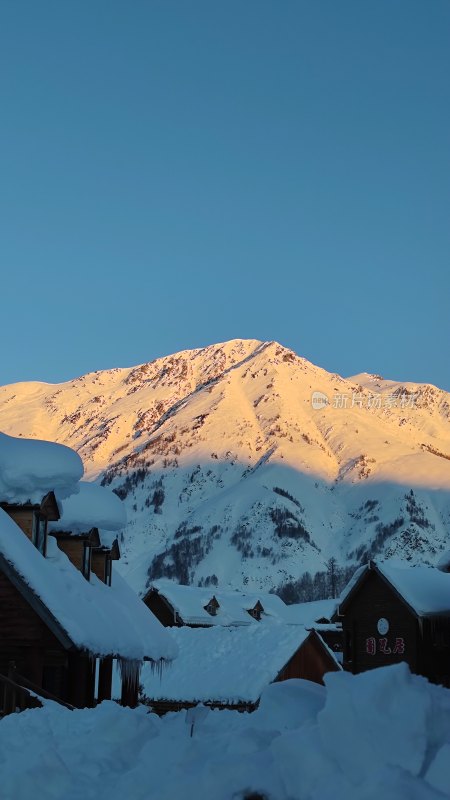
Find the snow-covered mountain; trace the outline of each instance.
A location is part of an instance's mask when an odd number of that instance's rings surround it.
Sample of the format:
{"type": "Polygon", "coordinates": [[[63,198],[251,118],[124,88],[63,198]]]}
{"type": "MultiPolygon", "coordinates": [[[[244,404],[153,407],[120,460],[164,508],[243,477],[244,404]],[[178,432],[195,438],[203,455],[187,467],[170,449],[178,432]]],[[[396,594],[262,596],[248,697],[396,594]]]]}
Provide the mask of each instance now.
{"type": "Polygon", "coordinates": [[[54,440],[76,449],[84,461],[86,476],[116,490],[126,503],[129,521],[124,536],[121,569],[140,592],[150,577],[173,576],[185,582],[269,588],[294,581],[303,598],[323,594],[325,581],[336,572],[329,559],[343,567],[383,554],[431,564],[450,539],[450,394],[429,385],[393,382],[366,373],[346,379],[321,369],[275,342],[235,340],[201,349],[185,351],[132,368],[95,372],[62,384],[20,383],[0,388],[0,429],[11,435],[54,440]]]}

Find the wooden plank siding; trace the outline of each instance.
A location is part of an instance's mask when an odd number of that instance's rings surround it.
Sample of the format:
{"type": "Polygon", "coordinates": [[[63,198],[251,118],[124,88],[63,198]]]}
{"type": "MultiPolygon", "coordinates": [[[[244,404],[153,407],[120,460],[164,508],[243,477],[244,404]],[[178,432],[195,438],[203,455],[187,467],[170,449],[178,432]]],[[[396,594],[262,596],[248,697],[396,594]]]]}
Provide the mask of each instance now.
{"type": "Polygon", "coordinates": [[[420,634],[418,620],[405,603],[401,602],[396,592],[374,571],[370,571],[347,608],[343,620],[344,644],[344,668],[355,673],[399,662],[406,661],[414,673],[420,671],[420,634]],[[377,643],[382,637],[377,628],[377,622],[382,618],[389,620],[389,630],[387,635],[388,647],[392,652],[396,638],[402,638],[404,642],[404,653],[383,653],[377,643]],[[373,637],[377,644],[376,651],[373,655],[367,652],[367,641],[373,637]]]}
{"type": "Polygon", "coordinates": [[[84,540],[73,537],[58,537],[58,546],[67,556],[73,565],[80,571],[82,571],[83,565],[84,540]]]}
{"type": "Polygon", "coordinates": [[[42,686],[63,699],[64,689],[64,679],[59,674],[58,681],[59,691],[53,691],[50,685],[57,669],[64,671],[67,665],[67,653],[58,640],[6,576],[0,571],[0,673],[7,674],[10,661],[15,662],[17,671],[38,685],[42,686]]]}
{"type": "Polygon", "coordinates": [[[300,678],[318,683],[323,684],[323,677],[327,672],[336,671],[340,669],[333,657],[327,651],[324,646],[320,641],[318,636],[312,633],[291,658],[280,672],[275,680],[277,682],[295,678],[300,678]]]}
{"type": "Polygon", "coordinates": [[[22,674],[35,684],[47,690],[58,698],[78,707],[90,706],[94,705],[95,677],[95,660],[83,653],[72,652],[64,647],[45,623],[9,579],[0,570],[0,674],[7,674],[10,663],[14,662],[18,673],[22,674]]]}
{"type": "Polygon", "coordinates": [[[91,560],[91,570],[101,581],[105,582],[105,564],[107,555],[107,551],[99,551],[93,550],[91,560]]]}
{"type": "Polygon", "coordinates": [[[31,541],[33,540],[33,524],[34,512],[32,508],[28,508],[6,507],[5,510],[12,519],[31,541]]]}
{"type": "Polygon", "coordinates": [[[180,626],[184,624],[167,600],[155,590],[150,590],[144,598],[144,603],[149,609],[165,627],[176,626],[180,626]]]}
{"type": "Polygon", "coordinates": [[[344,640],[344,668],[354,673],[401,662],[406,662],[412,672],[427,677],[430,681],[450,687],[450,615],[434,615],[419,617],[390,584],[374,569],[367,572],[352,596],[343,604],[342,621],[344,640]],[[377,627],[378,622],[382,617],[389,622],[389,628],[386,634],[380,634],[377,627]],[[400,652],[395,652],[396,640],[401,642],[400,652]]]}

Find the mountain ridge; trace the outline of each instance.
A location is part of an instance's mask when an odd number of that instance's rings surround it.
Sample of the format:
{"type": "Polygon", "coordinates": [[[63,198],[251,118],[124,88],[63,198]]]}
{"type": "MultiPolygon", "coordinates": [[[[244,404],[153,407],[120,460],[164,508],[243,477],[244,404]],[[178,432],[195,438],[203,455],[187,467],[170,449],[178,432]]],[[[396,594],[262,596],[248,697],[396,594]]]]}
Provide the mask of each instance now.
{"type": "Polygon", "coordinates": [[[298,584],[307,572],[313,577],[325,573],[332,558],[343,571],[372,555],[399,556],[414,562],[432,562],[448,544],[450,519],[450,395],[430,384],[401,383],[365,373],[347,378],[327,372],[274,341],[238,340],[187,350],[132,367],[98,371],[58,384],[23,382],[0,387],[0,428],[9,434],[51,439],[73,447],[82,456],[87,478],[107,484],[125,499],[129,520],[123,542],[123,572],[141,593],[150,576],[168,575],[197,583],[216,580],[223,585],[249,586],[266,590],[285,584],[298,584]]]}

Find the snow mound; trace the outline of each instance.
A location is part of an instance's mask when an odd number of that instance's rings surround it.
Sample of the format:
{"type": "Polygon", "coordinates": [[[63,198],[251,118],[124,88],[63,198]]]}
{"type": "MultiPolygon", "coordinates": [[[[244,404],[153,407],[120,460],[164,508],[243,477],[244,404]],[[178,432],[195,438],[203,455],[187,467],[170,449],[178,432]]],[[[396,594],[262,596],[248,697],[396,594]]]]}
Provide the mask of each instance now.
{"type": "Polygon", "coordinates": [[[50,525],[50,529],[69,531],[76,533],[86,532],[94,527],[108,531],[119,531],[126,525],[126,512],[124,504],[114,492],[96,484],[82,481],[78,485],[79,491],[62,500],[62,514],[60,520],[50,525]]]}
{"type": "Polygon", "coordinates": [[[78,490],[77,485],[84,472],[83,464],[79,455],[67,446],[46,441],[15,438],[0,432],[0,500],[12,503],[23,503],[28,501],[38,504],[49,491],[55,491],[61,499],[78,490]]]}
{"type": "Polygon", "coordinates": [[[150,797],[166,800],[182,797],[186,800],[241,800],[254,791],[271,800],[441,800],[450,796],[450,692],[408,672],[406,665],[398,665],[355,676],[339,673],[328,676],[326,688],[313,687],[305,681],[288,681],[265,690],[259,710],[251,714],[203,709],[197,714],[181,712],[158,718],[141,707],[132,711],[107,701],[96,708],[72,712],[48,702],[43,708],[12,715],[0,721],[0,770],[2,777],[2,800],[28,800],[31,796],[44,800],[146,800],[150,797]]]}

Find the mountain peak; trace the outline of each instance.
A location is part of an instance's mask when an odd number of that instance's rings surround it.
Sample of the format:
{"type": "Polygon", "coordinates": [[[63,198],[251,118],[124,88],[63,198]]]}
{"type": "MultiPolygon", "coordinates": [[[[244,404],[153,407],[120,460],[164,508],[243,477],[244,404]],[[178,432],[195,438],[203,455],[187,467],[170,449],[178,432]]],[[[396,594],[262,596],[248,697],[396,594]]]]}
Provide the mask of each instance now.
{"type": "Polygon", "coordinates": [[[99,371],[59,385],[22,383],[0,389],[0,428],[12,435],[53,440],[73,447],[82,457],[87,478],[109,485],[125,500],[129,520],[123,544],[123,567],[140,591],[149,577],[166,576],[208,585],[208,581],[267,590],[283,582],[298,581],[303,574],[321,575],[331,555],[343,567],[374,555],[400,555],[414,561],[433,560],[437,552],[448,545],[450,473],[450,396],[440,390],[418,384],[399,384],[365,373],[346,379],[321,369],[275,341],[238,339],[185,351],[130,368],[99,371]]]}

